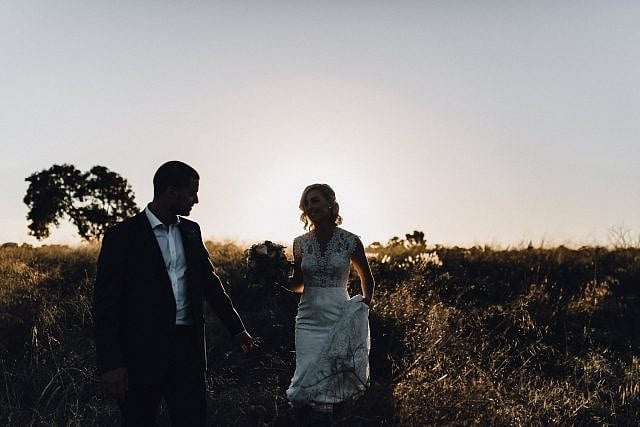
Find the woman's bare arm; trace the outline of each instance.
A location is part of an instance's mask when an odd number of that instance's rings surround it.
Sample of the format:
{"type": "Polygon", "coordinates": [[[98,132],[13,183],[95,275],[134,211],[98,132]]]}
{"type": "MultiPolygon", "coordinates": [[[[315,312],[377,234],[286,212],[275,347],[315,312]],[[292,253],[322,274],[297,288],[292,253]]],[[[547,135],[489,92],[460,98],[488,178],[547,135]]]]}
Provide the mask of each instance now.
{"type": "Polygon", "coordinates": [[[357,272],[361,282],[362,293],[365,303],[370,304],[373,296],[375,286],[375,282],[372,274],[371,269],[365,254],[364,247],[360,239],[357,239],[355,249],[351,259],[357,272]]]}

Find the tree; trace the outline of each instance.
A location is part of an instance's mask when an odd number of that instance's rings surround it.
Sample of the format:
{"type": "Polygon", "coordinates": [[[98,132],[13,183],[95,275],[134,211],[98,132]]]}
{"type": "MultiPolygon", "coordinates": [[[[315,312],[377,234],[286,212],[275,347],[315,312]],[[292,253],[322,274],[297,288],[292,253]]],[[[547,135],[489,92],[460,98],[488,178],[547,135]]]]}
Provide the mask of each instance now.
{"type": "Polygon", "coordinates": [[[23,201],[30,208],[26,218],[32,222],[28,226],[30,234],[41,240],[49,236],[51,226],[59,226],[61,220],[67,218],[77,227],[79,235],[84,239],[89,241],[101,238],[106,229],[120,221],[139,212],[134,200],[135,196],[127,180],[103,166],[95,166],[88,172],[81,172],[72,165],[54,165],[48,169],[33,174],[25,179],[30,183],[23,201]]]}
{"type": "Polygon", "coordinates": [[[411,234],[405,234],[406,239],[409,245],[412,246],[418,245],[422,245],[424,246],[426,244],[424,232],[413,230],[415,231],[411,234]]]}

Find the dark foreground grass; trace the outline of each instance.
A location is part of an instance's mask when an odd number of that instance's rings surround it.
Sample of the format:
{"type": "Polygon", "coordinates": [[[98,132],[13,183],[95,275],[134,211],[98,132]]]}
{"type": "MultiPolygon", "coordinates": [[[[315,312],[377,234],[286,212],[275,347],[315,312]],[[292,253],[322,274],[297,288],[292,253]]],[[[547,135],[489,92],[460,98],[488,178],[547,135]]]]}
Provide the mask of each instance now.
{"type": "MultiPolygon", "coordinates": [[[[640,318],[640,249],[570,248],[499,250],[488,248],[462,248],[426,247],[423,242],[396,240],[369,248],[378,289],[370,317],[372,338],[370,391],[358,401],[341,406],[330,420],[305,416],[307,424],[364,425],[637,425],[640,415],[640,335],[636,331],[640,318]]],[[[118,423],[117,406],[102,397],[94,372],[94,349],[91,337],[90,300],[98,247],[0,248],[0,425],[113,425],[118,423]]],[[[273,295],[246,282],[242,248],[233,243],[209,243],[209,250],[222,278],[229,283],[228,290],[252,334],[261,340],[258,349],[247,356],[236,352],[227,333],[212,315],[207,332],[209,413],[210,425],[294,425],[293,414],[286,401],[285,391],[294,369],[293,327],[298,297],[284,292],[273,295]]],[[[159,425],[169,425],[164,407],[159,416],[159,425]]],[[[355,277],[349,285],[354,293],[358,286],[355,277]]]]}

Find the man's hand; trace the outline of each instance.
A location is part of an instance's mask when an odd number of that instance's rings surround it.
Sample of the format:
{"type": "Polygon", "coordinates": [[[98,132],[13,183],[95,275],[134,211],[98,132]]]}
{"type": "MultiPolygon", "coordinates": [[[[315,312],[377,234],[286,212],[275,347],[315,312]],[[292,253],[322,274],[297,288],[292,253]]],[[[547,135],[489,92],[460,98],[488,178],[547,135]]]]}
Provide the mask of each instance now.
{"type": "Polygon", "coordinates": [[[102,374],[101,379],[104,391],[109,396],[116,399],[119,402],[124,401],[126,392],[128,389],[128,376],[126,368],[120,367],[106,372],[102,374]]]}
{"type": "Polygon", "coordinates": [[[239,346],[242,353],[246,353],[250,352],[253,346],[253,339],[249,333],[245,330],[235,336],[234,340],[239,346]]]}

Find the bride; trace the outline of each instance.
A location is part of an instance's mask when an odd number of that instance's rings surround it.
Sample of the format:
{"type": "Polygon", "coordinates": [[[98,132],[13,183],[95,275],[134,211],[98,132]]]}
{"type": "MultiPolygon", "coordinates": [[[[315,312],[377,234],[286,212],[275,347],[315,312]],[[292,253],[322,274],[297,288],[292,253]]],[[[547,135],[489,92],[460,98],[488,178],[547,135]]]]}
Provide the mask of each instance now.
{"type": "Polygon", "coordinates": [[[305,188],[300,201],[301,219],[308,232],[295,238],[293,243],[294,261],[294,272],[288,285],[289,289],[301,294],[295,328],[296,368],[290,385],[286,393],[291,404],[296,407],[309,406],[319,412],[332,412],[333,404],[359,397],[369,385],[369,353],[370,345],[368,315],[374,288],[374,280],[365,254],[363,244],[357,236],[337,226],[342,222],[334,191],[327,184],[314,184],[305,188]],[[362,294],[350,298],[347,289],[351,261],[360,277],[362,294]]]}

